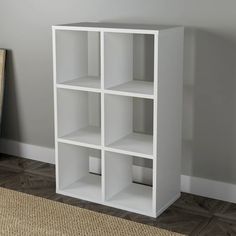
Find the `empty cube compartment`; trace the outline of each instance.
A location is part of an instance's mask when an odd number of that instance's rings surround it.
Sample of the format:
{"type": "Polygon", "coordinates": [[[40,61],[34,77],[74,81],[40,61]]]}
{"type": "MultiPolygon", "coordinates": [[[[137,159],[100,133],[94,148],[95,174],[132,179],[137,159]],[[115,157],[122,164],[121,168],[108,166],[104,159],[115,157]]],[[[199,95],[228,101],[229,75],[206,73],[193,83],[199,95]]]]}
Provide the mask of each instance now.
{"type": "Polygon", "coordinates": [[[106,174],[105,185],[105,195],[106,201],[112,205],[125,210],[132,211],[138,213],[151,215],[153,210],[153,201],[152,172],[152,160],[143,160],[151,162],[150,171],[152,175],[147,177],[152,179],[150,185],[141,184],[136,182],[140,182],[140,174],[138,177],[134,170],[135,160],[137,157],[110,152],[105,152],[105,170],[106,174]]]}
{"type": "Polygon", "coordinates": [[[82,91],[78,91],[63,89],[58,89],[58,135],[61,141],[69,142],[76,144],[86,144],[97,145],[94,147],[101,145],[101,101],[99,93],[95,93],[82,91]]]}
{"type": "Polygon", "coordinates": [[[149,99],[137,98],[123,96],[113,95],[105,95],[105,124],[106,122],[105,131],[105,145],[110,148],[117,150],[124,151],[128,154],[144,157],[152,159],[153,151],[153,100],[149,99]]]}
{"type": "Polygon", "coordinates": [[[57,83],[62,84],[68,86],[76,86],[94,88],[100,88],[100,33],[96,32],[79,31],[59,30],[56,33],[56,65],[57,83]]]}
{"type": "Polygon", "coordinates": [[[146,95],[153,95],[154,90],[153,86],[154,76],[154,35],[146,34],[113,33],[105,33],[105,52],[104,57],[105,63],[105,88],[108,89],[123,92],[136,93],[146,95]]]}
{"type": "Polygon", "coordinates": [[[99,160],[97,162],[101,163],[101,151],[99,150],[78,146],[67,144],[59,143],[58,150],[58,166],[60,175],[58,176],[59,180],[59,192],[73,197],[94,201],[99,202],[101,201],[101,178],[100,173],[94,173],[94,172],[90,166],[91,161],[90,160],[91,158],[99,160]]]}

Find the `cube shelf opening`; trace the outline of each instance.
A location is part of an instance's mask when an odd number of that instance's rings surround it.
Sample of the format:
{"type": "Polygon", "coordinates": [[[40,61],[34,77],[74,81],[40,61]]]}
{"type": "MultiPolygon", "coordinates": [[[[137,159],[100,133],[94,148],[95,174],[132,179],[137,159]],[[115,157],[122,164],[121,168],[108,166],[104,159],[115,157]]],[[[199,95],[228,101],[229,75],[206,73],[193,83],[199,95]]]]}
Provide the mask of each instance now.
{"type": "Polygon", "coordinates": [[[105,94],[105,124],[106,122],[105,131],[105,145],[110,148],[128,152],[125,154],[131,154],[152,159],[153,151],[153,100],[149,99],[137,98],[122,96],[115,95],[111,95],[105,94]]]}
{"type": "Polygon", "coordinates": [[[100,173],[91,173],[90,158],[96,158],[101,164],[101,151],[99,150],[78,146],[63,143],[59,143],[58,148],[59,152],[58,157],[58,166],[60,175],[58,176],[59,180],[59,191],[63,194],[69,195],[70,196],[93,201],[100,202],[101,200],[101,178],[100,173]]]}
{"type": "Polygon", "coordinates": [[[78,143],[89,144],[98,146],[101,145],[101,97],[99,93],[88,92],[63,89],[58,89],[58,133],[59,139],[71,143],[78,143]]]}
{"type": "Polygon", "coordinates": [[[154,77],[154,35],[148,34],[141,34],[119,33],[105,33],[104,39],[105,41],[105,52],[104,57],[105,63],[105,89],[113,90],[122,92],[135,93],[146,95],[153,95],[154,91],[153,85],[154,77]]]}
{"type": "MultiPolygon", "coordinates": [[[[105,197],[107,202],[112,205],[129,211],[133,211],[138,213],[151,215],[153,208],[153,199],[152,195],[154,187],[138,183],[135,178],[140,178],[140,176],[134,178],[133,168],[135,164],[134,160],[138,158],[132,156],[110,152],[105,152],[105,170],[106,174],[105,185],[106,192],[105,193],[105,197]]],[[[152,166],[152,160],[146,160],[143,161],[151,161],[152,166]]],[[[152,178],[153,172],[151,175],[151,180],[152,178]]]]}
{"type": "Polygon", "coordinates": [[[66,87],[71,86],[80,87],[99,88],[101,87],[100,76],[100,33],[96,32],[78,31],[60,30],[56,32],[56,47],[57,55],[56,53],[57,69],[57,83],[66,87]]]}

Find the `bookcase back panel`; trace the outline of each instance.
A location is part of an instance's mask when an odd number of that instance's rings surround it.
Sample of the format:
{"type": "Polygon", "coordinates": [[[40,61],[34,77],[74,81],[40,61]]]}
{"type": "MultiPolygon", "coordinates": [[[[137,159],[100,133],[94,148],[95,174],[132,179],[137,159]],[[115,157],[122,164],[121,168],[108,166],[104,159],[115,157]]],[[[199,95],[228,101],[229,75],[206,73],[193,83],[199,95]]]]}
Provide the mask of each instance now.
{"type": "MultiPolygon", "coordinates": [[[[135,181],[135,177],[138,177],[133,173],[134,167],[133,163],[135,158],[138,158],[128,155],[121,154],[110,152],[105,152],[105,173],[106,171],[105,186],[106,191],[105,193],[105,197],[107,201],[122,206],[120,207],[138,208],[143,210],[152,211],[152,199],[153,187],[142,184],[135,181]]],[[[142,161],[139,163],[141,165],[142,161]]]]}
{"type": "Polygon", "coordinates": [[[89,125],[92,126],[101,127],[101,98],[100,94],[96,93],[88,93],[88,109],[89,125]]]}
{"type": "Polygon", "coordinates": [[[105,33],[105,49],[104,53],[105,59],[104,57],[105,71],[105,88],[109,88],[117,85],[125,83],[132,80],[133,66],[133,39],[132,35],[128,34],[110,33],[105,33]]]}
{"type": "Polygon", "coordinates": [[[110,198],[125,188],[132,183],[132,159],[128,155],[124,155],[116,153],[106,152],[105,157],[105,168],[107,176],[106,185],[106,198],[108,199],[110,198]]]}
{"type": "Polygon", "coordinates": [[[135,80],[139,80],[153,82],[154,78],[154,35],[143,34],[134,34],[133,39],[133,79],[135,80]]]}
{"type": "Polygon", "coordinates": [[[132,132],[133,126],[132,100],[132,98],[128,97],[121,97],[114,95],[106,95],[105,98],[105,121],[106,125],[105,130],[105,142],[107,145],[127,135],[132,132]]]}
{"type": "Polygon", "coordinates": [[[56,46],[57,54],[56,52],[57,70],[57,79],[58,83],[61,83],[71,81],[82,78],[90,77],[94,77],[99,79],[100,75],[100,34],[96,32],[74,31],[63,30],[57,32],[56,39],[56,46]]]}
{"type": "Polygon", "coordinates": [[[80,146],[76,146],[68,144],[59,143],[58,152],[59,150],[58,161],[58,167],[60,172],[59,181],[59,188],[63,191],[72,196],[79,194],[80,195],[86,198],[90,198],[96,200],[101,200],[101,177],[99,174],[92,172],[91,163],[91,158],[96,158],[101,163],[101,151],[99,150],[89,148],[80,146]]]}
{"type": "Polygon", "coordinates": [[[91,76],[95,76],[99,77],[100,75],[100,34],[96,32],[88,32],[88,75],[91,76]]]}
{"type": "Polygon", "coordinates": [[[153,135],[153,102],[151,99],[133,98],[133,131],[138,133],[142,133],[146,134],[153,135]]]}
{"type": "MultiPolygon", "coordinates": [[[[119,33],[105,33],[105,88],[109,89],[133,81],[154,82],[154,35],[139,34],[119,33]]],[[[143,84],[144,87],[149,85],[143,84]]]]}
{"type": "Polygon", "coordinates": [[[101,127],[101,102],[101,97],[99,93],[92,93],[84,91],[77,91],[62,89],[58,89],[58,125],[59,137],[66,135],[82,128],[85,128],[89,126],[101,127]]]}
{"type": "Polygon", "coordinates": [[[88,120],[89,118],[87,110],[88,108],[88,104],[87,93],[85,92],[70,91],[68,90],[60,89],[58,92],[58,135],[61,136],[68,134],[76,130],[86,126],[88,125],[88,120]]]}
{"type": "Polygon", "coordinates": [[[149,99],[138,98],[126,97],[114,95],[105,95],[105,120],[106,124],[105,131],[106,144],[109,144],[122,138],[127,135],[131,133],[140,133],[149,135],[153,135],[153,101],[149,99]]]}
{"type": "Polygon", "coordinates": [[[58,162],[59,167],[60,175],[59,179],[60,187],[63,188],[71,184],[76,181],[85,176],[89,173],[89,149],[83,147],[79,147],[71,145],[65,144],[59,144],[59,164],[58,162]]]}

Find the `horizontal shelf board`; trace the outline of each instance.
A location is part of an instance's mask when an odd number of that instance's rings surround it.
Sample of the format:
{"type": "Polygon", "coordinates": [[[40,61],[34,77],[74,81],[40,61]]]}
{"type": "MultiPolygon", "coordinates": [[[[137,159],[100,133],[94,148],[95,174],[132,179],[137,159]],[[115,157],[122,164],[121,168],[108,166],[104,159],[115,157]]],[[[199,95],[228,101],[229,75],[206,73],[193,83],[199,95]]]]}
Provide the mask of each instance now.
{"type": "Polygon", "coordinates": [[[149,155],[141,153],[128,151],[123,150],[114,148],[106,147],[104,147],[104,150],[107,151],[111,152],[118,153],[126,155],[134,156],[144,158],[153,160],[153,158],[154,160],[153,155],[149,155]]]}
{"type": "Polygon", "coordinates": [[[83,27],[88,28],[86,27],[93,28],[112,29],[128,29],[147,30],[161,30],[175,27],[177,26],[170,26],[151,24],[133,24],[115,23],[97,22],[80,22],[78,23],[74,23],[58,25],[52,26],[55,28],[63,27],[83,27]]]}
{"type": "Polygon", "coordinates": [[[107,32],[128,33],[151,34],[153,34],[157,33],[161,30],[162,30],[175,27],[177,26],[148,25],[132,24],[126,24],[108,23],[88,22],[83,22],[81,23],[67,24],[61,25],[57,25],[53,26],[53,29],[60,30],[70,30],[91,31],[98,31],[102,32],[103,31],[107,32]]]}
{"type": "Polygon", "coordinates": [[[113,90],[106,89],[105,91],[104,89],[104,92],[105,94],[116,95],[131,97],[134,97],[148,99],[154,99],[154,95],[149,95],[137,93],[125,92],[113,90]]]}
{"type": "Polygon", "coordinates": [[[153,151],[153,137],[152,135],[148,135],[136,133],[132,133],[115,142],[109,145],[108,146],[108,147],[119,150],[130,152],[137,156],[143,156],[147,158],[152,159],[153,151]]]}
{"type": "Polygon", "coordinates": [[[99,146],[101,145],[101,129],[98,127],[93,126],[89,126],[84,128],[83,128],[69,134],[61,137],[57,140],[64,140],[81,143],[89,144],[99,146]]]}
{"type": "Polygon", "coordinates": [[[67,81],[62,83],[59,83],[58,82],[57,87],[62,88],[73,89],[77,90],[82,89],[80,90],[85,90],[85,88],[88,88],[93,90],[95,89],[99,90],[101,87],[101,81],[99,77],[93,76],[85,76],[87,77],[83,77],[76,79],[67,81]]]}
{"type": "Polygon", "coordinates": [[[153,82],[149,82],[143,81],[134,80],[123,84],[109,88],[108,89],[108,90],[124,92],[128,94],[130,93],[132,94],[136,94],[140,96],[141,97],[148,97],[153,98],[154,89],[153,84],[153,82]]]}
{"type": "Polygon", "coordinates": [[[97,202],[101,202],[102,201],[101,186],[101,176],[92,174],[88,174],[88,175],[80,179],[67,187],[64,188],[59,190],[62,194],[69,196],[86,200],[91,201],[97,202]]]}
{"type": "Polygon", "coordinates": [[[107,201],[108,203],[109,201],[109,205],[118,206],[116,207],[124,209],[126,210],[148,215],[152,215],[152,187],[147,186],[133,183],[127,186],[127,187],[107,201]]]}
{"type": "Polygon", "coordinates": [[[53,30],[74,31],[81,31],[96,32],[113,33],[120,33],[137,34],[147,34],[158,35],[159,33],[159,31],[157,30],[146,30],[140,29],[142,30],[134,29],[128,29],[116,28],[118,29],[110,28],[102,28],[86,27],[68,26],[53,26],[53,30]]]}
{"type": "Polygon", "coordinates": [[[98,147],[98,145],[94,145],[80,142],[72,141],[60,138],[58,138],[57,141],[58,143],[71,144],[69,145],[81,146],[90,148],[97,149],[101,150],[103,148],[99,145],[98,147]]]}

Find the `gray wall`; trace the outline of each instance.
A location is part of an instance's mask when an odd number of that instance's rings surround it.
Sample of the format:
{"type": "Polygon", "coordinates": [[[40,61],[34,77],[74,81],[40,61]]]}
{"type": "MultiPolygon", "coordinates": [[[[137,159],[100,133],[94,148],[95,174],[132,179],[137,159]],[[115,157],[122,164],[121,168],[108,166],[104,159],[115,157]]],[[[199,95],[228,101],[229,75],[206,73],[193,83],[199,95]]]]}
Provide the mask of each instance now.
{"type": "Polygon", "coordinates": [[[0,47],[9,49],[7,67],[7,77],[3,125],[3,137],[41,146],[53,147],[53,113],[51,31],[50,27],[54,24],[87,21],[97,21],[163,24],[177,24],[186,26],[185,50],[184,87],[183,152],[183,174],[198,176],[227,182],[236,183],[236,83],[236,52],[235,48],[236,36],[236,4],[235,0],[201,0],[197,1],[181,0],[122,0],[118,1],[110,0],[54,0],[48,1],[44,0],[38,1],[27,0],[23,1],[0,0],[0,47]]]}

